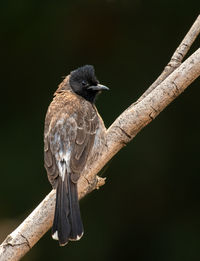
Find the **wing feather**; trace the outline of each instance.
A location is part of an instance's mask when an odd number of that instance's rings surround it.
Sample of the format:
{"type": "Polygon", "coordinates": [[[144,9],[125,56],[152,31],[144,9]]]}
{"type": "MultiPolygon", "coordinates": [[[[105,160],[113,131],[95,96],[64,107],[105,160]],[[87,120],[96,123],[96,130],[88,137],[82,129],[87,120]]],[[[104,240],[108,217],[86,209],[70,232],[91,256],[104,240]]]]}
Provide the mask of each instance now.
{"type": "MultiPolygon", "coordinates": [[[[56,115],[49,113],[49,116],[47,116],[45,124],[45,139],[44,137],[45,146],[44,155],[45,167],[47,170],[49,180],[53,187],[56,187],[57,180],[58,174],[64,180],[66,173],[70,174],[72,182],[76,183],[78,180],[86,164],[88,156],[93,147],[95,135],[99,124],[95,109],[90,103],[83,101],[82,104],[77,107],[77,103],[69,104],[68,105],[67,108],[71,108],[71,111],[66,111],[66,105],[61,108],[57,108],[57,112],[56,115]]],[[[52,104],[55,113],[56,105],[52,104]]],[[[52,111],[51,104],[49,110],[51,113],[52,111]]],[[[70,101],[68,98],[68,103],[70,103],[70,101]]]]}

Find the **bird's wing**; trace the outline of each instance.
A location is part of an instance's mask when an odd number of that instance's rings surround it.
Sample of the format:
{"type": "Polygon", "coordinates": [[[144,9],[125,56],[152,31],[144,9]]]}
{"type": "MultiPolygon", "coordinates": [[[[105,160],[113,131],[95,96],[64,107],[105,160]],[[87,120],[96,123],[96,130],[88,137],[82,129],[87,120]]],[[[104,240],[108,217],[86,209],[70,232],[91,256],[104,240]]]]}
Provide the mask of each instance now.
{"type": "Polygon", "coordinates": [[[87,102],[78,107],[78,109],[76,105],[70,106],[70,104],[61,108],[49,121],[47,126],[45,126],[45,136],[44,140],[45,144],[45,149],[44,156],[45,166],[47,170],[49,180],[53,187],[55,187],[57,178],[59,175],[64,181],[66,173],[70,173],[70,179],[75,183],[79,180],[80,175],[84,168],[89,154],[93,146],[94,142],[95,135],[98,127],[98,117],[95,110],[92,105],[87,102]]]}

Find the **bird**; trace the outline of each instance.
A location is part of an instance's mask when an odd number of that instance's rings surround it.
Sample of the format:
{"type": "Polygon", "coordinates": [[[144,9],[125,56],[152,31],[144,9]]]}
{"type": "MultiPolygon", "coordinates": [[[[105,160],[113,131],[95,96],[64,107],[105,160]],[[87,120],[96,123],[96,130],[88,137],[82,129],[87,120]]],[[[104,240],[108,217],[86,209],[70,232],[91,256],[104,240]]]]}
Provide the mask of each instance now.
{"type": "Polygon", "coordinates": [[[95,74],[94,66],[90,65],[85,65],[75,70],[71,71],[69,75],[65,77],[54,94],[54,97],[48,108],[45,119],[44,134],[44,164],[49,182],[56,191],[56,198],[54,218],[52,229],[52,238],[59,241],[59,246],[64,246],[70,241],[77,241],[82,237],[84,232],[79,205],[77,187],[77,182],[82,175],[83,171],[87,171],[87,168],[102,155],[104,146],[106,145],[106,128],[103,121],[96,108],[95,103],[97,96],[104,90],[109,90],[109,88],[99,83],[95,74]]]}

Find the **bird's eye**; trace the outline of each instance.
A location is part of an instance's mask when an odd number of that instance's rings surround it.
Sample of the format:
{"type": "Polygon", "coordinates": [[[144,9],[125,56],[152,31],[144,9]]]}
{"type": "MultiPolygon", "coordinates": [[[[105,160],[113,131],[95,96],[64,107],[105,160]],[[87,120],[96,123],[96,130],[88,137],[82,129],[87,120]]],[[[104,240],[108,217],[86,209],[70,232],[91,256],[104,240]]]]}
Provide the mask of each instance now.
{"type": "Polygon", "coordinates": [[[87,86],[87,82],[83,80],[82,82],[82,86],[85,86],[83,87],[87,86]]]}

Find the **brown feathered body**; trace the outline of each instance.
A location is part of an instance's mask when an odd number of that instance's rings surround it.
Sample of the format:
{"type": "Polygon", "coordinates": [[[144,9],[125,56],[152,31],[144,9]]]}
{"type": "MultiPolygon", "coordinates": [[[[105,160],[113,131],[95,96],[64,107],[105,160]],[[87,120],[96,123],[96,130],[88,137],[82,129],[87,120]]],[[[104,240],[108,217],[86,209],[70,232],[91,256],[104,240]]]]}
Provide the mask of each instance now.
{"type": "Polygon", "coordinates": [[[48,178],[53,188],[57,190],[56,195],[56,202],[54,222],[52,232],[53,238],[59,240],[60,245],[65,245],[70,240],[79,240],[83,234],[83,227],[80,214],[77,190],[77,183],[84,170],[95,160],[97,160],[105,145],[105,127],[101,118],[96,109],[95,105],[73,92],[69,83],[69,77],[66,77],[64,81],[60,84],[58,90],[54,93],[55,96],[47,111],[45,122],[44,139],[44,157],[45,167],[47,171],[48,178]]]}

